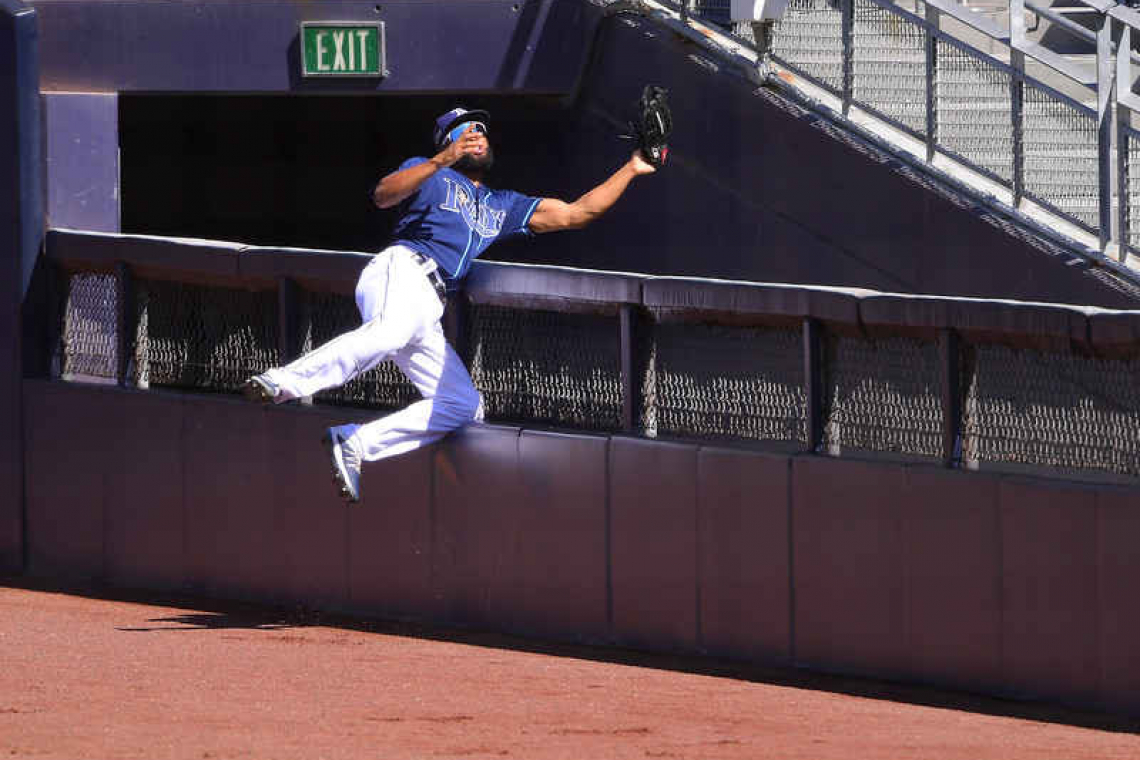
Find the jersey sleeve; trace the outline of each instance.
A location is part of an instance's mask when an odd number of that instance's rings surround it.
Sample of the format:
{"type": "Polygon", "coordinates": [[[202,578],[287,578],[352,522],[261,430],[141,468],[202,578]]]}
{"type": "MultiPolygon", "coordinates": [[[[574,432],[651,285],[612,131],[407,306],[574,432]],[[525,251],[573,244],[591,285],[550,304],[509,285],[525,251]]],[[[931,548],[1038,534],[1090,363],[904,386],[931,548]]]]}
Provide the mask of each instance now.
{"type": "Polygon", "coordinates": [[[402,162],[397,169],[398,172],[426,162],[428,160],[424,157],[417,157],[419,156],[409,158],[402,162]]]}
{"type": "Polygon", "coordinates": [[[499,239],[506,239],[519,236],[534,236],[529,227],[529,222],[535,210],[542,199],[507,190],[508,200],[507,209],[499,239]]]}
{"type": "MultiPolygon", "coordinates": [[[[423,188],[422,184],[417,190],[411,193],[396,206],[401,216],[408,211],[412,204],[423,188]]],[[[392,173],[398,172],[426,162],[429,159],[422,157],[412,157],[403,161],[392,173]]]]}

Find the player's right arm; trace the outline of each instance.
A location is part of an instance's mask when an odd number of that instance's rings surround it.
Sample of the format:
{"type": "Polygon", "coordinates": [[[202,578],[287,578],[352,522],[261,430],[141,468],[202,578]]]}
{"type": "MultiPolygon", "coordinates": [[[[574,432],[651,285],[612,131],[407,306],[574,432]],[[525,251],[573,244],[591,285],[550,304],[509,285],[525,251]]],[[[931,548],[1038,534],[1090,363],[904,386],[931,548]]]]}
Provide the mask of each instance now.
{"type": "Polygon", "coordinates": [[[376,206],[383,209],[395,206],[413,194],[432,176],[441,169],[452,165],[465,155],[477,152],[480,148],[480,142],[486,140],[483,135],[475,131],[471,124],[458,139],[450,143],[435,156],[425,161],[391,173],[384,177],[373,190],[373,199],[376,206]]]}

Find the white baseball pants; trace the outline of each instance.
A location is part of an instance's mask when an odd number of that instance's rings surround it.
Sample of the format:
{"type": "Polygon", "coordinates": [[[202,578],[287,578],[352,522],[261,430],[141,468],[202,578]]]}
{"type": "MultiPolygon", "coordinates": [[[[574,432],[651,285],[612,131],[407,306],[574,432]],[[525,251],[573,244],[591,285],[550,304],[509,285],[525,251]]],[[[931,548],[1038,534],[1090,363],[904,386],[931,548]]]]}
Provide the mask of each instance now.
{"type": "Polygon", "coordinates": [[[440,322],[444,306],[410,248],[392,245],[374,257],[361,274],[356,287],[355,300],[363,321],[361,326],[334,339],[284,367],[271,369],[265,374],[280,387],[283,401],[310,395],[343,384],[391,358],[424,397],[404,409],[363,425],[347,424],[337,428],[367,462],[401,454],[436,441],[450,431],[482,418],[482,400],[459,356],[446,341],[440,322]]]}

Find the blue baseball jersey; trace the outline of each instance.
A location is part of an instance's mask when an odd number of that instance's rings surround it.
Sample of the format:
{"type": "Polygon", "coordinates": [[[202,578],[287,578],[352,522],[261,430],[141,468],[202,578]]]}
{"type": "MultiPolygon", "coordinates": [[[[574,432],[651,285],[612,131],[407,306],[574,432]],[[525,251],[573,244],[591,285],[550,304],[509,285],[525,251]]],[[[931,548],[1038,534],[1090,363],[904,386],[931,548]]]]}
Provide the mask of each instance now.
{"type": "MultiPolygon", "coordinates": [[[[448,283],[449,288],[467,274],[472,261],[480,255],[495,241],[522,235],[530,236],[529,221],[541,199],[506,190],[495,190],[476,184],[460,173],[448,167],[439,170],[421,185],[419,189],[400,204],[400,217],[393,232],[393,243],[405,245],[435,260],[448,283]]],[[[401,170],[426,162],[426,157],[410,158],[399,166],[401,170]]]]}

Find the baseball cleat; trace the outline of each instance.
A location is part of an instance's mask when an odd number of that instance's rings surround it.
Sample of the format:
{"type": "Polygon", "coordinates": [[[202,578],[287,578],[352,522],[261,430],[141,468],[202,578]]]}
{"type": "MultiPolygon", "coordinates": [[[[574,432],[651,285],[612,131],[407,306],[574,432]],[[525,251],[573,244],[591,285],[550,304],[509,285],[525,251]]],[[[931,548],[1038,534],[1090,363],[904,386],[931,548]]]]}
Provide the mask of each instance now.
{"type": "Polygon", "coordinates": [[[361,457],[359,452],[355,450],[350,440],[344,436],[335,428],[330,428],[322,440],[328,448],[333,468],[333,478],[339,489],[340,495],[352,503],[359,502],[360,498],[361,457]]]}
{"type": "Polygon", "coordinates": [[[242,389],[243,396],[249,401],[257,403],[275,403],[281,393],[281,388],[264,373],[250,378],[243,384],[242,389]]]}

